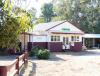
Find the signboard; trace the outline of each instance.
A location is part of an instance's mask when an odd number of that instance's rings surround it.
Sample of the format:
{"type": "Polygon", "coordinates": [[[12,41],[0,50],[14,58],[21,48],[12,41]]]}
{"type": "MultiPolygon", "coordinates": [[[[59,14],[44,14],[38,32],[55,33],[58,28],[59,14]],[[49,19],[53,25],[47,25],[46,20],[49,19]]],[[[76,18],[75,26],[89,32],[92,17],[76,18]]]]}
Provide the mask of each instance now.
{"type": "Polygon", "coordinates": [[[61,30],[65,32],[67,32],[71,30],[68,28],[62,28],[61,30]]]}

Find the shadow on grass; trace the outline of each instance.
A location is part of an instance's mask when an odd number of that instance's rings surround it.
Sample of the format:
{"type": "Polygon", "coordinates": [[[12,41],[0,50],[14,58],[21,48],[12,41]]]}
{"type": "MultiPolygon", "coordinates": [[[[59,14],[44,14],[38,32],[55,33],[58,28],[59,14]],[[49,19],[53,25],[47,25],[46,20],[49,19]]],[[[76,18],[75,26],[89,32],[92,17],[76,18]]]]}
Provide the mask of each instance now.
{"type": "Polygon", "coordinates": [[[28,64],[25,64],[23,68],[22,66],[22,68],[19,75],[17,76],[34,76],[36,73],[36,64],[34,62],[28,61],[28,64]]]}

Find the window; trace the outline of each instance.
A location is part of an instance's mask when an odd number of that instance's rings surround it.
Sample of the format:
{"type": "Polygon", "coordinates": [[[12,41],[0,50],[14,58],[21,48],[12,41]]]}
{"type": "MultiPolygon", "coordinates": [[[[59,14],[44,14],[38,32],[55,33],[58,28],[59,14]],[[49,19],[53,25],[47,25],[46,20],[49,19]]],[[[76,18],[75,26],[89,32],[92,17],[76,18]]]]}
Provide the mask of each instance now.
{"type": "Polygon", "coordinates": [[[79,36],[72,36],[71,39],[71,41],[79,41],[79,36]]]}
{"type": "Polygon", "coordinates": [[[60,36],[57,36],[57,41],[60,41],[60,36]]]}
{"type": "Polygon", "coordinates": [[[74,36],[72,36],[71,39],[71,41],[74,41],[74,36]]]}
{"type": "Polygon", "coordinates": [[[60,41],[60,36],[51,36],[51,41],[60,41]]]}
{"type": "Polygon", "coordinates": [[[51,41],[55,40],[54,39],[52,35],[51,37],[51,41]]]}
{"type": "Polygon", "coordinates": [[[77,41],[79,41],[79,36],[77,36],[77,41]]]}

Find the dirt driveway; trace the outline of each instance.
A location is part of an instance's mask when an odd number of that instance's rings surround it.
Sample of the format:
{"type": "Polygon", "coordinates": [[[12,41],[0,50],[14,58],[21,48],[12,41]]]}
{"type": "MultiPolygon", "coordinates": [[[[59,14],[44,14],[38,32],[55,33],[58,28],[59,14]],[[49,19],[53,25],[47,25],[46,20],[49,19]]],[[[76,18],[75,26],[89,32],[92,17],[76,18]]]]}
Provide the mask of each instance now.
{"type": "Polygon", "coordinates": [[[51,56],[49,60],[35,60],[33,59],[32,61],[32,58],[29,62],[29,64],[26,70],[25,74],[21,75],[24,76],[100,76],[100,50],[89,50],[86,52],[71,52],[55,53],[51,53],[51,56]]]}

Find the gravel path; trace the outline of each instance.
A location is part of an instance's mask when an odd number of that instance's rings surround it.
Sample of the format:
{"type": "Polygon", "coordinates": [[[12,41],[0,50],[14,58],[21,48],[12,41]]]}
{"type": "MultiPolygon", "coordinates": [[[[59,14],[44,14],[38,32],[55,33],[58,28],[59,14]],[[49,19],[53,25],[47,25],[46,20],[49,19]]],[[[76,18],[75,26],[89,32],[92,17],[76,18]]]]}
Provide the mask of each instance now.
{"type": "Polygon", "coordinates": [[[51,53],[51,56],[49,60],[39,60],[33,59],[29,60],[29,64],[28,65],[24,71],[20,76],[100,76],[100,50],[90,50],[87,52],[72,52],[56,53],[51,53]]]}

